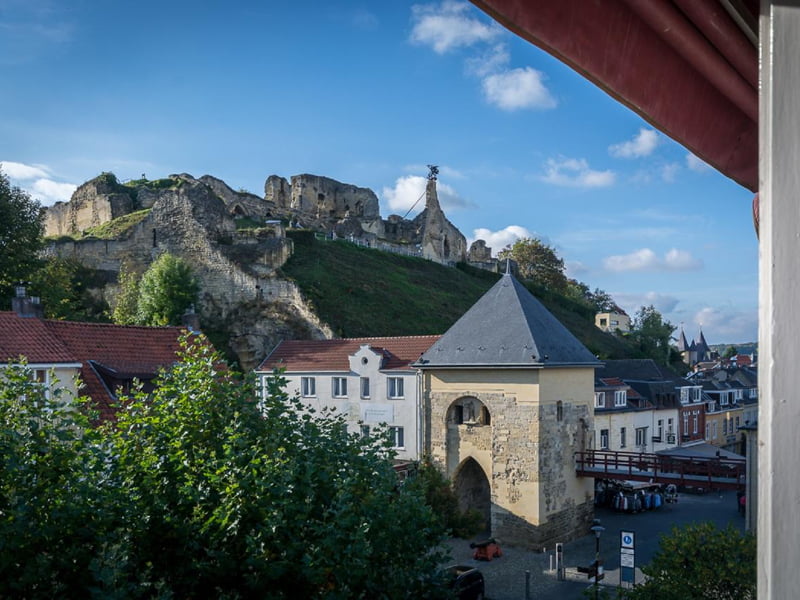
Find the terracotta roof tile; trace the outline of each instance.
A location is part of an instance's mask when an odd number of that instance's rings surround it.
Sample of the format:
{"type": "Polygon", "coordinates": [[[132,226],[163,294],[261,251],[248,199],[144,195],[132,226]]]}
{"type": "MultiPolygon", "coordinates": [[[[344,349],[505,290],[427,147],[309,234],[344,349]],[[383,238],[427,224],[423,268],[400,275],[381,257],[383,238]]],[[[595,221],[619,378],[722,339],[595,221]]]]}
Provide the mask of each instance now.
{"type": "Polygon", "coordinates": [[[282,367],[291,372],[322,371],[350,371],[348,357],[356,352],[364,345],[369,345],[374,351],[383,352],[385,359],[382,370],[406,369],[414,362],[435,342],[439,339],[440,335],[418,336],[354,338],[323,340],[287,340],[280,342],[265,360],[258,366],[257,371],[271,371],[277,367],[282,367]]]}
{"type": "Polygon", "coordinates": [[[31,363],[81,363],[80,374],[83,386],[78,393],[91,397],[94,408],[100,412],[100,420],[114,419],[113,403],[115,390],[104,380],[104,375],[113,374],[113,381],[126,381],[135,377],[142,380],[150,380],[162,369],[167,369],[176,362],[180,338],[184,330],[178,327],[147,327],[49,320],[30,317],[19,317],[16,313],[4,311],[0,313],[0,361],[15,359],[22,355],[31,363]]]}
{"type": "Polygon", "coordinates": [[[47,328],[45,320],[31,317],[19,317],[15,312],[7,311],[0,311],[0,362],[6,362],[15,360],[24,355],[30,363],[73,363],[78,362],[76,356],[70,352],[57,336],[47,328]]]}

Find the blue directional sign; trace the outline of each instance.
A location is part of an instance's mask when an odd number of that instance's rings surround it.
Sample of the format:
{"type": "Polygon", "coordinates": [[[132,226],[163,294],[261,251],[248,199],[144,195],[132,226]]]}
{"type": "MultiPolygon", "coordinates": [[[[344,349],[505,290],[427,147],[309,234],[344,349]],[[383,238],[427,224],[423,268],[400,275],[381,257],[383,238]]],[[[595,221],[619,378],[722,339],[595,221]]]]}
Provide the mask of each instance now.
{"type": "Polygon", "coordinates": [[[634,549],[634,536],[635,536],[634,532],[625,531],[621,531],[621,548],[629,548],[634,549]]]}
{"type": "Polygon", "coordinates": [[[635,533],[631,531],[620,531],[620,582],[623,583],[635,584],[635,533]]]}

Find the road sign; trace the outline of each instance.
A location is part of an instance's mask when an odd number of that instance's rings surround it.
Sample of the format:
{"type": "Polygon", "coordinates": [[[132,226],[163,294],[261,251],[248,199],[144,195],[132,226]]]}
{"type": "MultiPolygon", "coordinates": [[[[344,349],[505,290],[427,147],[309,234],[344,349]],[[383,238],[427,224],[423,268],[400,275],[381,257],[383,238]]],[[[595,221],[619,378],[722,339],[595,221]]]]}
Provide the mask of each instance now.
{"type": "Polygon", "coordinates": [[[626,531],[621,531],[621,548],[629,548],[633,550],[635,541],[635,536],[634,532],[626,531]]]}
{"type": "Polygon", "coordinates": [[[620,566],[624,567],[635,568],[635,561],[634,554],[620,554],[620,566]]]}

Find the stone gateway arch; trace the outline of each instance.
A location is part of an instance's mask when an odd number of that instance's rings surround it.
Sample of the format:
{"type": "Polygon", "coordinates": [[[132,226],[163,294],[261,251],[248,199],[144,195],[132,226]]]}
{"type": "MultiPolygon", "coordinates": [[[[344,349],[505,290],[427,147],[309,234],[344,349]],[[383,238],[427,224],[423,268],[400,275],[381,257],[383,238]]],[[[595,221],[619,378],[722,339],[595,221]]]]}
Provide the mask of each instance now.
{"type": "Polygon", "coordinates": [[[423,447],[435,464],[451,478],[463,508],[475,508],[488,518],[487,529],[502,542],[536,549],[586,534],[593,518],[593,479],[576,477],[573,452],[586,449],[593,425],[594,368],[600,364],[595,357],[510,274],[505,275],[416,362],[422,372],[423,406],[423,447]]]}

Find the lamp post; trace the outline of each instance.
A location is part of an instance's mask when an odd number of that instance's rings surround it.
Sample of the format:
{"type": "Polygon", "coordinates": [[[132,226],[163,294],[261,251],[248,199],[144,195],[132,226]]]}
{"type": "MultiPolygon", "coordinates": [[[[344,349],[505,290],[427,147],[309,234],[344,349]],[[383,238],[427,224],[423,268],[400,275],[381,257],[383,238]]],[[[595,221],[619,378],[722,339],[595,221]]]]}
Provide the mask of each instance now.
{"type": "Polygon", "coordinates": [[[593,526],[589,529],[595,534],[596,540],[595,572],[595,577],[594,594],[595,600],[598,600],[599,594],[599,574],[600,564],[599,560],[600,554],[600,538],[602,533],[605,529],[600,523],[600,519],[594,519],[593,526]]]}

